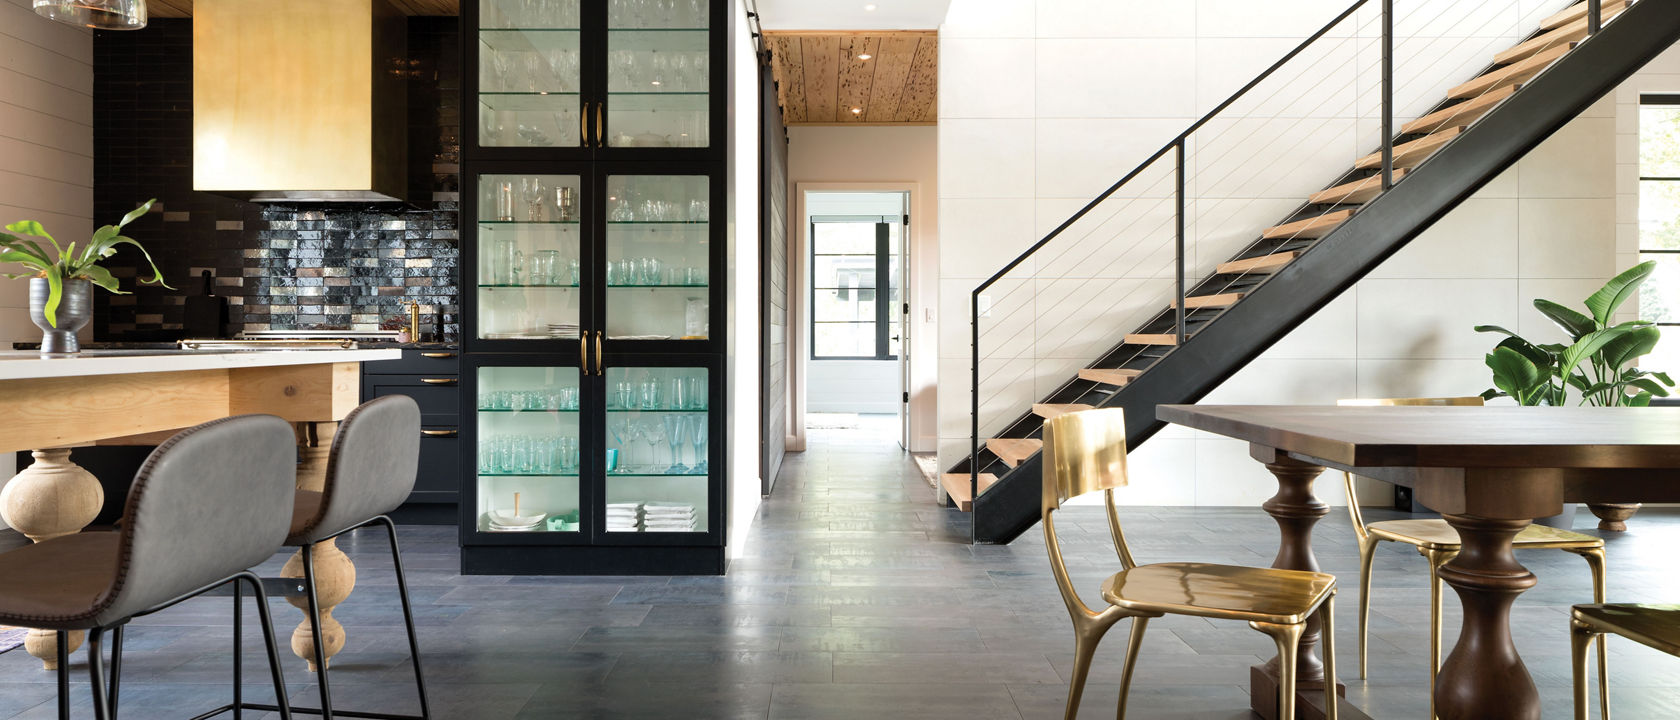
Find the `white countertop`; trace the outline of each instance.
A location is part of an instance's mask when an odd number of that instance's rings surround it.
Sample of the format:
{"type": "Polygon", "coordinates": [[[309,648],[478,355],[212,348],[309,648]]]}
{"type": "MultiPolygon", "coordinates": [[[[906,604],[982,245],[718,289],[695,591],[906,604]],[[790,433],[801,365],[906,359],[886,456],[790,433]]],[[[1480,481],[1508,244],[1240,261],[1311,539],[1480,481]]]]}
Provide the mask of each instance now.
{"type": "Polygon", "coordinates": [[[44,356],[37,351],[0,351],[0,381],[47,378],[220,369],[361,362],[401,359],[401,350],[396,348],[381,349],[264,350],[258,351],[188,350],[85,350],[74,356],[44,356]]]}

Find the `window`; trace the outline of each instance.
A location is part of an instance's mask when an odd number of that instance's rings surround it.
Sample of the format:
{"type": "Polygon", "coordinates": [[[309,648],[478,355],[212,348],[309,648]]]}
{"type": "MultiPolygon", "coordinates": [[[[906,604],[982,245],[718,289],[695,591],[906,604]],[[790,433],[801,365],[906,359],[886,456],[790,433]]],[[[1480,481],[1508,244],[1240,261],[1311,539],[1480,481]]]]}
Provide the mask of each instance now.
{"type": "Polygon", "coordinates": [[[813,216],[810,227],[812,282],[812,359],[897,360],[899,341],[899,248],[903,228],[900,218],[892,216],[813,216]]]}
{"type": "Polygon", "coordinates": [[[1653,260],[1658,263],[1656,270],[1641,288],[1639,303],[1639,318],[1665,325],[1680,325],[1680,95],[1644,95],[1640,111],[1639,247],[1642,261],[1653,260]]]}

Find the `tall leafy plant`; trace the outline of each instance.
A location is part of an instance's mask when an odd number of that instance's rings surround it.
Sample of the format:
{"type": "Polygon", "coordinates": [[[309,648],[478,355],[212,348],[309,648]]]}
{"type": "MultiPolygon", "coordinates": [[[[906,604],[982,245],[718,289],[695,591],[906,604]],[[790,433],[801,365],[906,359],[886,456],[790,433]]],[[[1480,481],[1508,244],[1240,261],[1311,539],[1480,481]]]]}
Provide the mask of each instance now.
{"type": "Polygon", "coordinates": [[[25,220],[5,225],[6,229],[23,237],[0,233],[0,263],[17,263],[29,270],[22,273],[3,273],[7,278],[43,277],[49,285],[49,293],[42,314],[55,329],[57,325],[57,311],[62,302],[64,282],[83,278],[114,294],[130,294],[121,290],[116,279],[100,262],[114,255],[120,245],[131,245],[141,252],[154,274],[150,280],[141,279],[141,283],[155,283],[170,289],[149,254],[139,242],[121,234],[123,227],[148,213],[157,199],[153,198],[124,216],[118,224],[100,227],[78,252],[76,241],[62,247],[37,221],[25,220]],[[52,256],[34,237],[44,240],[53,251],[52,256]]]}
{"type": "Polygon", "coordinates": [[[1654,397],[1666,397],[1675,384],[1666,373],[1640,370],[1630,363],[1653,350],[1661,336],[1656,324],[1639,320],[1610,325],[1613,315],[1654,271],[1655,261],[1635,266],[1613,278],[1584,301],[1586,314],[1547,299],[1536,299],[1533,306],[1565,331],[1571,339],[1570,343],[1534,343],[1501,326],[1477,325],[1475,330],[1506,335],[1485,358],[1496,387],[1483,393],[1483,398],[1510,397],[1522,405],[1567,405],[1571,388],[1579,392],[1579,404],[1598,406],[1647,406],[1654,397]]]}

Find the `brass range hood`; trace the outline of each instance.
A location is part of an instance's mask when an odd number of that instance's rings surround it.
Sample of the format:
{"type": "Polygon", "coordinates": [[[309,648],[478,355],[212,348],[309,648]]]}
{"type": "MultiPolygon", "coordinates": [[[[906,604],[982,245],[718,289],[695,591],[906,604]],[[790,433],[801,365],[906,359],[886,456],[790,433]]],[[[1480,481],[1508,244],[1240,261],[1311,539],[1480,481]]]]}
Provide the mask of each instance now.
{"type": "Polygon", "coordinates": [[[194,189],[256,201],[281,202],[401,202],[407,195],[406,18],[383,0],[196,0],[193,11],[194,189]]]}

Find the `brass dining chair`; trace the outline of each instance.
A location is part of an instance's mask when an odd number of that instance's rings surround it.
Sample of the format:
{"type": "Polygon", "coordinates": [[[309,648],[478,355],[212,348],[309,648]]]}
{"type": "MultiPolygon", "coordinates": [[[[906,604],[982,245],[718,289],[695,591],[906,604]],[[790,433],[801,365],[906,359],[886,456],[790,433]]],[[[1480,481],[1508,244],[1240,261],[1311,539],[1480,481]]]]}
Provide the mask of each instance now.
{"type": "Polygon", "coordinates": [[[1317,611],[1322,623],[1327,718],[1337,719],[1333,619],[1334,576],[1325,573],[1186,562],[1137,565],[1127,546],[1114,501],[1114,489],[1128,484],[1123,409],[1100,409],[1067,414],[1044,422],[1043,440],[1042,522],[1052,571],[1073,622],[1075,633],[1075,660],[1065,717],[1075,719],[1092,658],[1103,635],[1121,618],[1133,618],[1118,698],[1117,718],[1125,718],[1126,701],[1148,620],[1170,614],[1248,621],[1249,626],[1274,638],[1279,655],[1278,718],[1294,718],[1297,647],[1310,617],[1317,611]],[[1103,490],[1109,528],[1123,569],[1102,582],[1101,595],[1108,605],[1094,611],[1081,600],[1068,574],[1052,516],[1067,500],[1103,490]]]}
{"type": "MultiPolygon", "coordinates": [[[[1666,604],[1601,604],[1575,605],[1571,613],[1571,647],[1574,717],[1578,720],[1587,720],[1589,716],[1586,671],[1588,646],[1596,639],[1602,662],[1605,634],[1616,634],[1670,655],[1680,656],[1680,605],[1666,604]]],[[[1600,674],[1601,717],[1606,720],[1610,717],[1607,698],[1603,695],[1607,683],[1600,674]]]]}
{"type": "MultiPolygon", "coordinates": [[[[1343,471],[1350,516],[1360,552],[1360,589],[1357,638],[1360,678],[1368,677],[1367,647],[1372,571],[1376,548],[1380,542],[1397,542],[1413,546],[1428,562],[1431,592],[1430,667],[1430,688],[1434,686],[1441,662],[1444,584],[1439,575],[1439,569],[1457,555],[1461,546],[1458,534],[1446,521],[1438,518],[1391,520],[1365,523],[1358,501],[1354,474],[1343,471]]],[[[1559,549],[1584,557],[1592,573],[1595,603],[1605,602],[1605,562],[1604,541],[1597,537],[1541,525],[1529,525],[1514,538],[1513,545],[1516,549],[1559,549]]],[[[1484,404],[1481,397],[1349,399],[1337,402],[1343,406],[1480,406],[1484,404]]],[[[1600,688],[1605,718],[1608,714],[1607,684],[1604,676],[1608,655],[1599,643],[1600,688]]],[[[1433,695],[1431,691],[1431,718],[1435,717],[1433,695]]]]}

